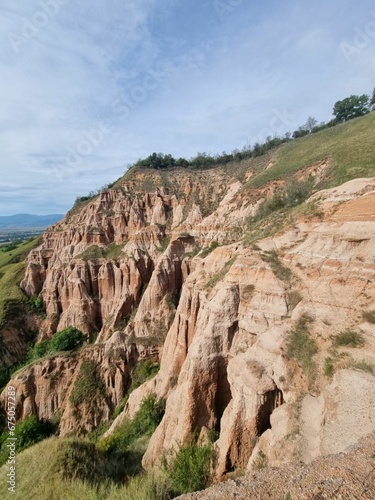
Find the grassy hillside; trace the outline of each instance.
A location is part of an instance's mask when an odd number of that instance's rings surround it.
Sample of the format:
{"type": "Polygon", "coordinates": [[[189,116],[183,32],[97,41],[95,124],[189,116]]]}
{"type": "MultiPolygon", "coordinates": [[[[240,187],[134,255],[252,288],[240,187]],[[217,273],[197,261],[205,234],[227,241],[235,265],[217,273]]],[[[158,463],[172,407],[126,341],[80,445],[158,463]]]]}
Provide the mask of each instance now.
{"type": "Polygon", "coordinates": [[[0,327],[4,324],[6,313],[6,306],[8,302],[16,300],[17,301],[25,301],[26,299],[25,295],[19,287],[19,284],[23,277],[25,269],[25,259],[29,252],[40,243],[40,237],[17,245],[17,248],[11,250],[7,250],[7,247],[0,247],[0,327]]]}
{"type": "MultiPolygon", "coordinates": [[[[7,498],[37,500],[41,499],[58,500],[65,498],[71,500],[91,500],[95,499],[120,500],[144,500],[169,498],[166,491],[163,495],[163,489],[167,490],[163,484],[162,478],[156,478],[151,474],[139,476],[133,479],[125,486],[117,485],[111,481],[104,482],[99,486],[78,479],[68,480],[63,478],[62,470],[70,466],[66,460],[71,440],[52,437],[22,452],[17,455],[17,463],[16,494],[7,493],[6,475],[9,471],[9,467],[5,464],[0,470],[0,498],[7,498]],[[153,492],[157,492],[155,496],[150,496],[153,492]]],[[[94,467],[99,479],[100,471],[98,462],[92,464],[91,457],[80,451],[80,468],[89,470],[94,467]]],[[[76,458],[72,449],[70,449],[70,457],[73,465],[76,458]]]]}
{"type": "Polygon", "coordinates": [[[330,159],[331,169],[322,187],[332,187],[359,177],[370,177],[375,175],[375,143],[374,139],[375,127],[375,111],[365,116],[290,142],[273,151],[272,158],[274,163],[272,167],[253,176],[248,183],[248,187],[257,188],[272,180],[284,179],[298,170],[304,167],[325,159],[330,159]]]}

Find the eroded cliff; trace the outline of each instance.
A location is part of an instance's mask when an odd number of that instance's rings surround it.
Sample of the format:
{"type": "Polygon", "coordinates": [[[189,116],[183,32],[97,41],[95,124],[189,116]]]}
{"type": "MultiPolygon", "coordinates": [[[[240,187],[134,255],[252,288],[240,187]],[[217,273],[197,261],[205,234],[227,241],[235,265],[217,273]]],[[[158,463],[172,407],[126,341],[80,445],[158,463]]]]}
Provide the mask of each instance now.
{"type": "MultiPolygon", "coordinates": [[[[178,171],[169,172],[141,171],[130,174],[112,188],[81,207],[74,208],[65,219],[45,232],[42,245],[31,253],[22,287],[31,296],[41,295],[47,315],[41,330],[41,340],[70,325],[86,332],[89,345],[71,356],[56,355],[42,360],[16,374],[11,381],[17,392],[17,414],[20,419],[32,413],[50,420],[58,412],[61,434],[86,433],[108,421],[127,393],[134,365],[141,359],[161,360],[158,374],[132,392],[122,412],[112,423],[109,434],[135,413],[149,392],[166,399],[166,414],[151,439],[142,463],[146,468],[159,464],[162,454],[196,431],[203,437],[215,430],[216,473],[219,477],[234,470],[251,468],[261,455],[274,465],[297,458],[308,462],[320,455],[342,451],[375,428],[375,332],[370,313],[374,307],[375,243],[375,179],[357,179],[334,189],[316,192],[310,200],[283,214],[281,219],[259,227],[257,238],[249,229],[249,220],[263,199],[271,196],[285,181],[271,181],[258,188],[249,188],[247,182],[255,173],[244,163],[234,177],[226,168],[200,172],[178,171]],[[345,331],[355,331],[363,341],[359,347],[337,346],[334,339],[345,331]],[[90,392],[79,391],[85,373],[94,383],[90,392]]],[[[296,172],[295,182],[309,178],[316,187],[329,167],[329,159],[296,172]]]]}

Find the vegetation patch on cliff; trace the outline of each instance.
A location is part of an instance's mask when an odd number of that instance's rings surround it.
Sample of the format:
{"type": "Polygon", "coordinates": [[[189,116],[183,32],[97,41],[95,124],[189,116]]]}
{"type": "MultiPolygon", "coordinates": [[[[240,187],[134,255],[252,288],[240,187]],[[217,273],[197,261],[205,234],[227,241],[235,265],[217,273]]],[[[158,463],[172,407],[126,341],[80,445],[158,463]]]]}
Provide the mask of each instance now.
{"type": "Polygon", "coordinates": [[[228,262],[226,262],[224,266],[220,271],[213,275],[211,279],[207,282],[206,287],[207,289],[212,288],[220,281],[224,278],[234,263],[236,259],[236,257],[231,258],[228,262]]]}
{"type": "Polygon", "coordinates": [[[104,258],[110,260],[116,260],[120,257],[122,252],[123,246],[122,244],[111,243],[108,247],[100,247],[97,245],[92,245],[85,249],[81,254],[76,257],[85,261],[95,261],[104,258]]]}
{"type": "Polygon", "coordinates": [[[70,396],[70,400],[73,405],[76,406],[86,401],[92,401],[96,396],[105,394],[105,385],[98,371],[96,364],[92,360],[88,361],[83,361],[78,375],[75,381],[74,387],[70,396]]]}
{"type": "Polygon", "coordinates": [[[312,385],[316,371],[316,364],[313,358],[318,351],[317,345],[315,341],[311,336],[307,324],[308,326],[309,319],[305,317],[301,317],[295,326],[288,335],[287,344],[287,357],[296,361],[307,378],[310,386],[312,385]]]}

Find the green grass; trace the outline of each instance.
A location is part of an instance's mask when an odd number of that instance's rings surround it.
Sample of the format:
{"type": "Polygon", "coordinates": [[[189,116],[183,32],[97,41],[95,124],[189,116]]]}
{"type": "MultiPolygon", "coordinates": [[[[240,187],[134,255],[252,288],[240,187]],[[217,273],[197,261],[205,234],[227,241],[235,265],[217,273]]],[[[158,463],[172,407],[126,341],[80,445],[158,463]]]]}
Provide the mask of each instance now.
{"type": "Polygon", "coordinates": [[[318,351],[316,343],[314,339],[312,339],[307,325],[308,321],[304,318],[300,318],[295,326],[288,335],[287,342],[287,355],[288,359],[294,359],[301,368],[303,372],[306,376],[311,386],[316,373],[316,364],[313,358],[318,351]]]}
{"type": "Polygon", "coordinates": [[[333,376],[335,369],[335,364],[334,359],[330,358],[332,357],[326,357],[324,363],[324,373],[326,377],[330,378],[333,376]]]}
{"type": "Polygon", "coordinates": [[[332,187],[358,177],[369,177],[375,174],[375,143],[373,136],[375,129],[375,113],[371,113],[363,117],[359,118],[302,138],[283,145],[274,152],[274,163],[272,167],[253,176],[246,185],[250,188],[257,188],[273,180],[287,179],[299,169],[325,159],[330,159],[331,165],[330,171],[323,183],[323,187],[332,187]]]}
{"type": "Polygon", "coordinates": [[[37,238],[19,245],[16,249],[9,252],[0,252],[0,327],[4,324],[7,314],[7,304],[13,301],[21,302],[26,304],[27,298],[18,285],[23,279],[26,266],[25,259],[29,252],[34,248],[40,244],[40,237],[37,238]]]}
{"type": "Polygon", "coordinates": [[[273,272],[277,278],[285,282],[289,282],[293,275],[292,271],[281,262],[275,250],[271,250],[273,251],[265,252],[260,254],[262,260],[269,264],[273,272]]]}
{"type": "Polygon", "coordinates": [[[124,245],[122,244],[112,243],[106,247],[100,247],[97,245],[92,245],[85,249],[82,253],[76,257],[85,261],[94,261],[105,258],[111,260],[116,260],[121,257],[122,251],[124,245]]]}
{"type": "Polygon", "coordinates": [[[361,347],[365,345],[365,340],[362,334],[352,330],[347,330],[340,333],[333,339],[333,345],[336,347],[347,347],[356,348],[361,347]]]}
{"type": "MultiPolygon", "coordinates": [[[[5,479],[0,482],[0,498],[13,498],[17,500],[59,500],[63,499],[78,500],[166,500],[172,499],[169,486],[164,476],[151,471],[130,479],[127,484],[119,484],[110,478],[98,484],[93,484],[78,478],[72,479],[64,479],[63,474],[69,470],[69,465],[78,462],[80,473],[86,469],[95,471],[97,475],[102,477],[107,470],[116,467],[112,460],[109,464],[103,460],[103,456],[86,445],[81,446],[71,445],[77,440],[54,438],[49,438],[17,455],[17,485],[15,494],[8,493],[5,479]]],[[[0,470],[1,477],[5,478],[9,470],[5,464],[0,470]]]]}
{"type": "Polygon", "coordinates": [[[347,362],[346,367],[347,368],[351,368],[356,369],[367,372],[367,373],[374,374],[375,372],[375,366],[367,361],[365,360],[354,360],[352,359],[347,362]]]}
{"type": "Polygon", "coordinates": [[[211,463],[214,454],[212,444],[200,442],[194,436],[182,443],[178,443],[177,449],[171,451],[166,455],[164,455],[162,465],[163,469],[170,481],[173,492],[177,495],[202,490],[209,485],[211,477],[211,463]]]}
{"type": "Polygon", "coordinates": [[[99,373],[96,364],[90,360],[88,361],[83,361],[78,375],[76,379],[74,387],[70,396],[70,400],[73,405],[77,406],[85,401],[92,402],[95,397],[99,394],[105,394],[105,385],[99,373]]]}
{"type": "Polygon", "coordinates": [[[146,381],[154,377],[158,372],[160,368],[159,362],[155,360],[143,360],[138,362],[138,363],[132,371],[131,378],[132,376],[132,381],[130,391],[131,393],[135,389],[141,385],[146,381]]]}
{"type": "Polygon", "coordinates": [[[165,400],[157,400],[155,394],[151,394],[142,401],[139,409],[132,420],[126,420],[111,434],[100,440],[97,444],[98,449],[113,453],[126,453],[129,451],[137,451],[139,447],[139,439],[150,437],[162,419],[165,411],[165,400]],[[136,448],[133,447],[135,443],[136,448]]]}
{"type": "Polygon", "coordinates": [[[223,268],[218,272],[212,276],[205,286],[206,289],[212,288],[220,281],[223,279],[230,269],[231,267],[234,263],[236,259],[236,257],[234,257],[227,262],[226,262],[223,268]]]}

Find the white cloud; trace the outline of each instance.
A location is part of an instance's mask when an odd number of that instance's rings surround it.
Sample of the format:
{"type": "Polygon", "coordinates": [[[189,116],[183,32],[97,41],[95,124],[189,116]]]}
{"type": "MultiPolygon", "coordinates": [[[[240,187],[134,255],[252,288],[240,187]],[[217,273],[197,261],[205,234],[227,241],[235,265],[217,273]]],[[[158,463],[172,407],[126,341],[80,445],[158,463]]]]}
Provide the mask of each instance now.
{"type": "Polygon", "coordinates": [[[276,113],[286,112],[293,117],[281,123],[275,132],[282,133],[303,123],[309,115],[328,120],[334,101],[348,93],[371,92],[374,78],[374,39],[349,66],[339,50],[341,40],[352,37],[355,24],[361,26],[368,22],[372,2],[364,0],[362,6],[352,6],[349,0],[326,2],[319,0],[313,4],[271,1],[269,6],[254,1],[242,3],[221,21],[216,15],[211,2],[194,0],[188,5],[181,0],[83,0],[79,2],[67,0],[37,33],[21,43],[16,54],[9,38],[10,32],[22,37],[26,21],[30,21],[41,9],[41,0],[3,0],[1,10],[0,47],[0,148],[2,155],[0,185],[0,214],[19,212],[54,212],[68,209],[75,197],[113,180],[123,173],[126,165],[154,151],[160,151],[189,156],[199,151],[218,152],[230,150],[256,138],[268,129],[276,113]],[[88,134],[97,138],[96,144],[69,163],[69,152],[83,151],[88,134]],[[110,126],[111,131],[100,136],[98,129],[110,126]]]}

